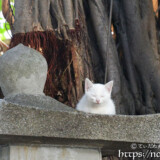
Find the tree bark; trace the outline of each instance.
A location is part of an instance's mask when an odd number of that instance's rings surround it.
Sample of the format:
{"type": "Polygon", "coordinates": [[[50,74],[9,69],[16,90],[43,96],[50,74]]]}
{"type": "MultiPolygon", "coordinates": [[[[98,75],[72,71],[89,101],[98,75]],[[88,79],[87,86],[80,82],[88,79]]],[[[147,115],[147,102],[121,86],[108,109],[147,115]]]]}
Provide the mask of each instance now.
{"type": "Polygon", "coordinates": [[[13,36],[11,42],[10,49],[19,43],[23,43],[24,45],[29,46],[41,52],[45,57],[48,63],[49,67],[48,76],[45,88],[45,93],[50,96],[70,106],[75,107],[78,101],[81,97],[83,93],[84,80],[86,76],[93,79],[92,64],[87,40],[88,34],[86,27],[85,16],[82,2],[78,0],[78,7],[79,19],[75,19],[75,4],[72,0],[66,1],[51,0],[43,1],[26,1],[17,0],[15,3],[15,18],[14,29],[12,30],[13,36]]]}
{"type": "Polygon", "coordinates": [[[151,113],[155,113],[160,111],[159,104],[160,96],[159,91],[160,93],[160,86],[159,82],[160,78],[160,64],[158,52],[157,47],[157,41],[155,23],[155,18],[153,12],[152,1],[148,0],[143,1],[145,0],[140,1],[136,0],[131,2],[132,1],[127,1],[123,0],[122,5],[124,9],[124,15],[126,22],[125,21],[126,26],[128,42],[129,43],[130,53],[132,57],[133,62],[136,73],[138,93],[139,100],[142,106],[137,108],[137,112],[141,114],[151,113]]]}

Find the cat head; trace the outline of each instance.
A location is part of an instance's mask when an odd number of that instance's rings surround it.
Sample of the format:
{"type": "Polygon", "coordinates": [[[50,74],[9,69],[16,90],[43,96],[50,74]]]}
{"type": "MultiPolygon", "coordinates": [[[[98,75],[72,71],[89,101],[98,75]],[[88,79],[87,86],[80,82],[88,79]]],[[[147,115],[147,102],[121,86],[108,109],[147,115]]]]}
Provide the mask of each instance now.
{"type": "Polygon", "coordinates": [[[87,77],[85,80],[85,93],[88,100],[93,103],[100,104],[101,104],[108,101],[111,97],[111,94],[113,85],[113,81],[111,81],[105,84],[95,84],[91,82],[87,77]]]}

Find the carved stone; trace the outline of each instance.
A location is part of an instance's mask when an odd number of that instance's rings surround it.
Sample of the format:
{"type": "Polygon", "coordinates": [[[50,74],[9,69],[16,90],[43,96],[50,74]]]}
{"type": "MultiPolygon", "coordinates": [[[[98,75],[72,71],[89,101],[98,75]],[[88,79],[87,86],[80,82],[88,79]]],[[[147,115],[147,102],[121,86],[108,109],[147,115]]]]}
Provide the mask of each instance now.
{"type": "Polygon", "coordinates": [[[47,73],[47,69],[48,69],[46,60],[45,59],[39,52],[35,50],[25,46],[21,44],[20,44],[15,47],[5,52],[3,56],[0,56],[0,86],[5,97],[11,96],[23,93],[28,94],[36,95],[38,94],[42,95],[46,79],[47,73]]]}

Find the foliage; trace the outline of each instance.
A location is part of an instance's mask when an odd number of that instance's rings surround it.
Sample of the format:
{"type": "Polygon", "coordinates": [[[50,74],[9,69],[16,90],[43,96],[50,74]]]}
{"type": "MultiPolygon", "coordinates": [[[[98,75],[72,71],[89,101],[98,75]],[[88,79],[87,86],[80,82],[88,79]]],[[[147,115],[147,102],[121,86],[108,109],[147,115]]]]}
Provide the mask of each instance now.
{"type": "MultiPolygon", "coordinates": [[[[0,1],[0,39],[2,40],[9,39],[7,38],[11,37],[10,26],[8,22],[7,23],[4,17],[3,18],[2,9],[2,1],[0,1]]],[[[10,0],[11,7],[13,10],[13,14],[15,12],[14,7],[14,0],[10,0]]]]}

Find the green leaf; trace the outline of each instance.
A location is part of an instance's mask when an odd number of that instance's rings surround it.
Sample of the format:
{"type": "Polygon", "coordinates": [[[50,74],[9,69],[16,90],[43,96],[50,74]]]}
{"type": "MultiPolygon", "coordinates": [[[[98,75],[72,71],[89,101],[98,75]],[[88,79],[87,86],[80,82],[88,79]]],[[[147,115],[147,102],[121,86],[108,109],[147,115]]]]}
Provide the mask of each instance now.
{"type": "MultiPolygon", "coordinates": [[[[10,30],[10,25],[6,22],[2,23],[3,18],[0,17],[0,25],[1,23],[0,27],[1,25],[0,30],[0,38],[1,40],[5,40],[6,39],[5,34],[6,31],[9,30],[10,30]]],[[[14,0],[10,0],[11,3],[12,1],[11,8],[13,9],[13,13],[15,13],[15,9],[13,4],[14,2],[14,0]]],[[[0,0],[0,13],[2,10],[2,0],[0,0]]]]}
{"type": "Polygon", "coordinates": [[[7,38],[3,35],[5,34],[0,34],[0,38],[1,40],[5,40],[7,38]]]}

